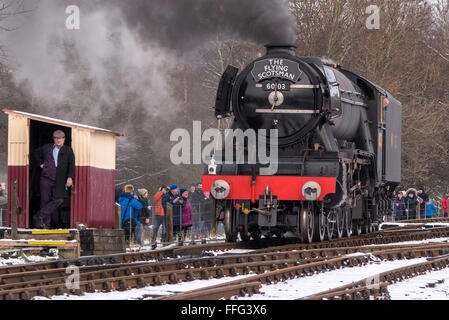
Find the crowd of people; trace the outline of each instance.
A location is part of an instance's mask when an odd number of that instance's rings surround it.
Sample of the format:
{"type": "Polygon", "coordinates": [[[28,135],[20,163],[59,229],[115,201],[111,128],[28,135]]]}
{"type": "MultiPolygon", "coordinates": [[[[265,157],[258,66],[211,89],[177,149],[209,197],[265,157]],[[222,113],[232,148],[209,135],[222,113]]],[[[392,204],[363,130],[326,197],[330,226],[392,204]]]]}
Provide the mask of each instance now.
{"type": "MultiPolygon", "coordinates": [[[[123,190],[116,190],[116,200],[119,204],[121,208],[121,226],[125,231],[125,236],[127,240],[133,239],[135,243],[142,244],[144,235],[152,234],[151,239],[152,247],[156,249],[157,243],[157,238],[160,232],[160,241],[163,243],[167,241],[167,232],[166,228],[168,207],[171,206],[172,219],[171,219],[174,238],[183,241],[190,238],[191,241],[208,236],[212,230],[212,225],[214,221],[212,214],[211,200],[209,192],[203,192],[201,183],[190,185],[189,189],[181,188],[175,184],[169,186],[165,185],[160,186],[158,190],[152,198],[154,201],[152,205],[149,194],[148,189],[139,189],[135,190],[133,185],[129,184],[124,186],[123,190]]],[[[219,233],[222,233],[223,226],[219,223],[219,233]]]]}
{"type": "MultiPolygon", "coordinates": [[[[425,191],[423,188],[416,189],[412,188],[406,191],[399,191],[393,203],[393,215],[395,220],[418,219],[416,218],[424,219],[439,216],[438,209],[433,201],[425,191]]],[[[448,217],[448,203],[449,193],[442,198],[442,203],[443,211],[442,216],[448,217]]]]}

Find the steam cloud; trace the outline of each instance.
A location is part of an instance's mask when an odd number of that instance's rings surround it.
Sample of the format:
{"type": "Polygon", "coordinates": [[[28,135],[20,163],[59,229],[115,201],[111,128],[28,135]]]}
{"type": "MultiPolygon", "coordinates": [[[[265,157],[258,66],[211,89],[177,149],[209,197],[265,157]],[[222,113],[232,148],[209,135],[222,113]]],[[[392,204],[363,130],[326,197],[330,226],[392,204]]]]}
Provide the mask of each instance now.
{"type": "Polygon", "coordinates": [[[14,29],[5,33],[2,42],[10,59],[16,84],[22,88],[26,88],[36,105],[38,113],[63,119],[103,127],[124,133],[125,139],[119,139],[118,162],[125,161],[127,157],[119,158],[124,154],[134,155],[139,148],[136,141],[140,139],[140,148],[144,139],[151,139],[153,144],[144,146],[150,148],[160,144],[155,141],[154,129],[171,123],[169,119],[173,117],[181,104],[174,97],[168,75],[179,62],[179,55],[191,54],[204,47],[219,34],[223,38],[252,41],[261,45],[271,42],[293,43],[295,39],[295,25],[293,17],[288,13],[288,0],[90,0],[26,0],[27,9],[33,9],[29,13],[16,16],[1,26],[14,29]],[[68,5],[78,5],[81,12],[81,29],[74,31],[65,29],[66,14],[65,10],[68,5]]]}

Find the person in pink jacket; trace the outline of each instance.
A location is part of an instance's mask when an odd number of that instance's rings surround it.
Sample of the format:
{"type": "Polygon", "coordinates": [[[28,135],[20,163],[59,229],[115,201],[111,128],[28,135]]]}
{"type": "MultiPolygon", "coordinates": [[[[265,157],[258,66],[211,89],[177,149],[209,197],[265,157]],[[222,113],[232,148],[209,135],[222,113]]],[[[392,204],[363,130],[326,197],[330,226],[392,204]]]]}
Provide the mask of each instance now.
{"type": "Polygon", "coordinates": [[[192,234],[191,233],[190,231],[193,224],[192,211],[190,202],[188,200],[189,195],[189,191],[185,189],[181,189],[180,193],[184,201],[185,205],[182,209],[182,236],[183,240],[185,239],[188,233],[192,234]]]}

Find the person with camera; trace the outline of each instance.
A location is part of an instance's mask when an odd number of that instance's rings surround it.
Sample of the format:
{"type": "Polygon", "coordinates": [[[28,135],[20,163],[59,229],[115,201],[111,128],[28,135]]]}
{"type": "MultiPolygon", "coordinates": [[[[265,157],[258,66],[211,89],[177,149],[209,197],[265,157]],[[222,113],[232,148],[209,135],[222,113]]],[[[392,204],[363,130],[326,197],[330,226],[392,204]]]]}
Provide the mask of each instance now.
{"type": "Polygon", "coordinates": [[[172,184],[169,191],[163,196],[162,200],[162,204],[166,213],[167,211],[167,203],[170,203],[173,207],[172,213],[173,229],[173,236],[176,238],[181,230],[182,224],[182,208],[186,205],[179,193],[179,188],[177,184],[172,184]]]}
{"type": "Polygon", "coordinates": [[[164,208],[162,204],[162,199],[164,195],[168,192],[168,186],[162,185],[153,197],[153,198],[156,203],[154,212],[153,217],[153,226],[152,245],[152,249],[156,249],[157,245],[156,241],[158,232],[160,227],[162,227],[161,242],[164,242],[166,237],[165,218],[164,208]]]}
{"type": "Polygon", "coordinates": [[[125,186],[123,192],[120,196],[118,200],[121,207],[121,228],[125,230],[125,240],[129,241],[131,239],[131,235],[134,234],[134,238],[137,243],[139,243],[139,237],[138,232],[140,227],[139,216],[139,212],[143,206],[138,200],[138,196],[134,193],[134,189],[133,185],[129,184],[125,186]]]}
{"type": "Polygon", "coordinates": [[[139,243],[142,243],[143,240],[148,238],[150,231],[149,226],[151,223],[151,207],[150,202],[148,198],[148,190],[143,188],[137,190],[137,194],[138,198],[137,199],[142,205],[142,209],[139,211],[138,216],[139,223],[137,226],[138,230],[136,232],[138,236],[139,243]]]}

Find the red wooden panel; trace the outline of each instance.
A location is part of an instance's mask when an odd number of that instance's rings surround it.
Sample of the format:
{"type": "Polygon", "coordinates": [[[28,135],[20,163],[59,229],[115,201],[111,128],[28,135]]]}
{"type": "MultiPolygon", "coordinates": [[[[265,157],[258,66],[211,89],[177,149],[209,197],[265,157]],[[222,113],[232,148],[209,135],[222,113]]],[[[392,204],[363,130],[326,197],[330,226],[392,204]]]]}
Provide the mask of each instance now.
{"type": "Polygon", "coordinates": [[[29,166],[8,166],[8,217],[8,226],[12,225],[11,224],[11,206],[12,184],[12,180],[17,180],[18,184],[18,191],[19,207],[21,208],[21,212],[18,216],[18,228],[29,228],[29,203],[28,198],[29,190],[28,186],[29,174],[29,166]]]}
{"type": "Polygon", "coordinates": [[[115,207],[114,202],[115,190],[115,170],[100,169],[86,166],[76,166],[76,174],[71,201],[72,210],[71,215],[71,227],[74,227],[77,222],[87,223],[88,226],[94,228],[114,228],[115,220],[115,207]]]}

